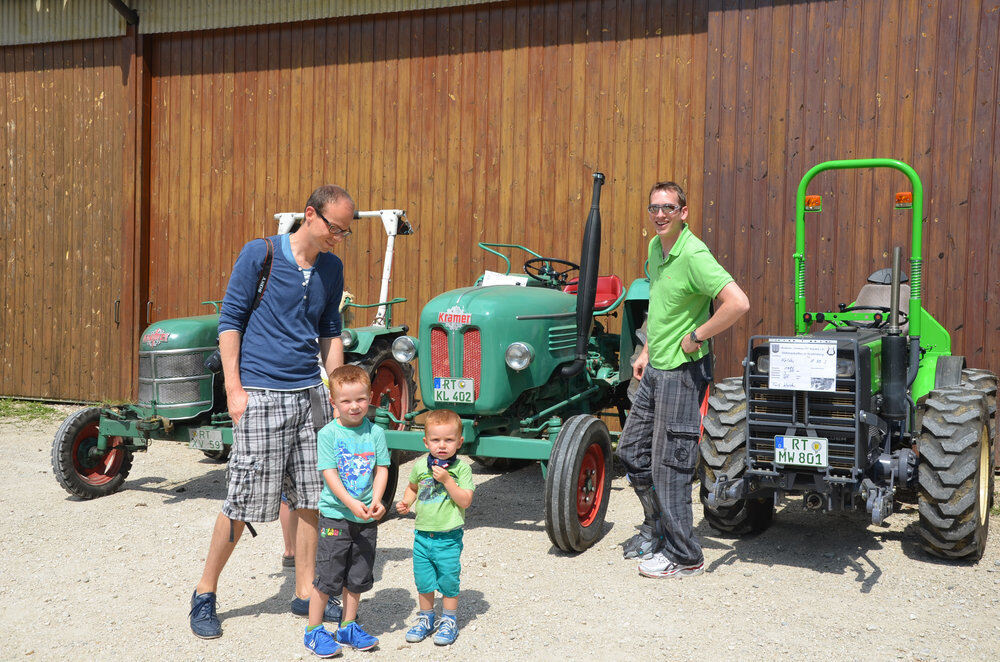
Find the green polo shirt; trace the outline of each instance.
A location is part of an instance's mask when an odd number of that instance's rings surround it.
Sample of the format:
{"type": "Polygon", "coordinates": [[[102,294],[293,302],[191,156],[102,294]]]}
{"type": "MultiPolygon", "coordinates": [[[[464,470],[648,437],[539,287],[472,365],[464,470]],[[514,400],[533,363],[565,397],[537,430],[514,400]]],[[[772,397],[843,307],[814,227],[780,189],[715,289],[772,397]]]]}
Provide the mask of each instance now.
{"type": "Polygon", "coordinates": [[[669,370],[688,362],[697,360],[709,353],[709,346],[706,342],[694,354],[685,354],[680,348],[682,337],[708,320],[710,303],[733,278],[717,261],[703,242],[693,234],[686,223],[669,253],[664,259],[660,238],[656,236],[649,242],[648,261],[650,277],[650,298],[647,329],[650,364],[656,369],[669,370]]]}

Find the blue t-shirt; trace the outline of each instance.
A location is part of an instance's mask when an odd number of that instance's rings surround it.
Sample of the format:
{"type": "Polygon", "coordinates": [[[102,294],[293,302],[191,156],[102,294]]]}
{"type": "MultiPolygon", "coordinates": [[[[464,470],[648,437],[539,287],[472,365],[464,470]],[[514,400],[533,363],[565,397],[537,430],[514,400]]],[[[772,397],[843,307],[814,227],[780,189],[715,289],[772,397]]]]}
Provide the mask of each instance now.
{"type": "Polygon", "coordinates": [[[219,332],[230,330],[243,331],[240,355],[240,376],[243,387],[282,390],[299,390],[320,385],[321,379],[317,356],[319,352],[318,338],[335,338],[341,333],[340,302],[343,290],[343,264],[333,253],[320,253],[311,269],[299,268],[291,251],[289,234],[270,237],[275,247],[270,274],[262,300],[251,316],[251,308],[259,275],[266,253],[266,241],[259,239],[247,243],[236,260],[220,311],[219,332]]]}
{"type": "MultiPolygon", "coordinates": [[[[336,469],[343,486],[349,494],[369,507],[372,503],[375,466],[388,466],[391,462],[383,430],[365,418],[357,428],[344,427],[337,421],[331,421],[318,432],[318,470],[336,469]]],[[[366,521],[358,518],[338,499],[324,479],[320,503],[320,513],[325,517],[359,522],[366,521]]]]}

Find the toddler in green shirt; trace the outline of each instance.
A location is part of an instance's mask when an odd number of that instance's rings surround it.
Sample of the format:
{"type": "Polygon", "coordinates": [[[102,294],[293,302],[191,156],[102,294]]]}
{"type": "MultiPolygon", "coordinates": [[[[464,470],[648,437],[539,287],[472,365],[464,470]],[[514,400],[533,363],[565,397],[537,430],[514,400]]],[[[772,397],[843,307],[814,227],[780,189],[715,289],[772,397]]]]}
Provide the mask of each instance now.
{"type": "Polygon", "coordinates": [[[460,558],[463,547],[463,528],[466,509],[471,505],[474,488],[470,466],[455,455],[464,441],[461,418],[450,410],[431,411],[426,420],[424,442],[429,451],[427,459],[417,461],[410,474],[408,485],[401,501],[396,504],[397,512],[406,515],[411,509],[416,513],[413,558],[414,577],[419,597],[418,622],[405,634],[406,641],[416,644],[434,632],[433,642],[438,645],[450,645],[458,637],[456,614],[460,584],[460,558]],[[437,620],[434,608],[435,592],[442,594],[442,616],[437,620]]]}

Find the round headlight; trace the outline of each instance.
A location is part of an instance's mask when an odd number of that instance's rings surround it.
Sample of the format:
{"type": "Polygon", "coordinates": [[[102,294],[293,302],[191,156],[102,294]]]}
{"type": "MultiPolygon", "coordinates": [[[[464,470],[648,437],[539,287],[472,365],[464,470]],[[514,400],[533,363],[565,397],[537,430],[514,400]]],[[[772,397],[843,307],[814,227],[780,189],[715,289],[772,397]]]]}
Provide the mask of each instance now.
{"type": "Polygon", "coordinates": [[[509,345],[505,353],[505,360],[507,365],[512,369],[518,371],[525,369],[530,364],[534,357],[533,349],[526,343],[520,342],[516,342],[509,345]]]}
{"type": "Polygon", "coordinates": [[[769,356],[763,355],[757,358],[756,364],[757,372],[761,374],[769,374],[769,356]]]}
{"type": "Polygon", "coordinates": [[[352,330],[348,329],[344,329],[340,336],[344,348],[348,349],[352,348],[355,344],[357,339],[356,334],[352,330]]]}
{"type": "Polygon", "coordinates": [[[415,339],[407,335],[403,335],[396,338],[392,343],[391,350],[394,358],[401,363],[407,363],[413,360],[417,352],[415,339]]]}

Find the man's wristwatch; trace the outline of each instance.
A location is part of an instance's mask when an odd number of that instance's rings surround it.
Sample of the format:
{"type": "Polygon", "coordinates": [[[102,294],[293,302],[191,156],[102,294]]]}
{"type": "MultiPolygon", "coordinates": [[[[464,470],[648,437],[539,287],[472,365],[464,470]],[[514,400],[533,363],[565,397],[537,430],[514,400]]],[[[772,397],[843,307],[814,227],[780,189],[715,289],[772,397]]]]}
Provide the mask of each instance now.
{"type": "Polygon", "coordinates": [[[694,343],[698,345],[701,345],[704,341],[698,338],[696,334],[695,330],[692,330],[689,335],[690,340],[694,343]]]}

